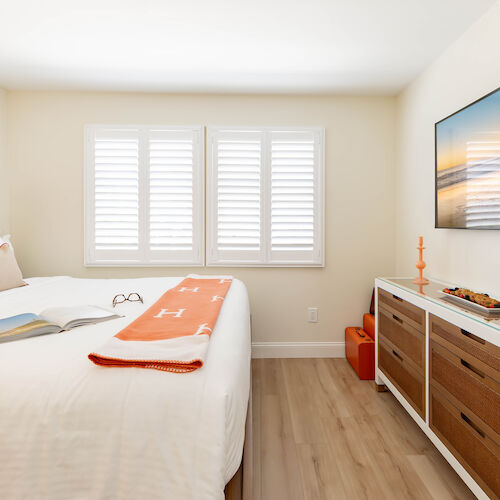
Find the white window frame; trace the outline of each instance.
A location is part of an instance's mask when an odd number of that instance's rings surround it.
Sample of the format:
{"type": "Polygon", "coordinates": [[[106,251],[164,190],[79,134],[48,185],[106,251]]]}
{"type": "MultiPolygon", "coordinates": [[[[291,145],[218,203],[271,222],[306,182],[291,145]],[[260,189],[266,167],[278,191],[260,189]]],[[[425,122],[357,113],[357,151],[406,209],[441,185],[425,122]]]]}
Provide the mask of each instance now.
{"type": "Polygon", "coordinates": [[[207,223],[206,242],[206,267],[325,267],[325,261],[325,127],[292,127],[218,126],[212,125],[207,127],[206,140],[206,161],[207,165],[206,194],[206,219],[207,223]],[[264,227],[261,227],[261,250],[257,260],[254,256],[247,255],[240,259],[221,256],[217,249],[217,169],[215,153],[215,136],[222,131],[274,132],[312,132],[316,137],[317,174],[315,178],[315,205],[314,210],[315,216],[315,238],[313,256],[312,260],[285,259],[273,260],[271,253],[271,247],[270,224],[271,210],[268,204],[271,199],[271,187],[270,158],[271,148],[267,139],[263,139],[261,183],[261,221],[264,221],[264,227]]]}
{"type": "Polygon", "coordinates": [[[205,141],[204,127],[200,125],[188,126],[154,125],[86,124],[84,128],[84,267],[174,267],[185,266],[194,267],[205,266],[205,141]],[[192,131],[195,136],[193,151],[193,244],[195,249],[193,258],[187,258],[179,253],[171,252],[169,257],[154,258],[154,252],[148,248],[149,200],[148,194],[149,178],[149,163],[147,159],[149,148],[146,132],[156,129],[161,130],[184,131],[192,131]],[[119,258],[123,251],[116,251],[116,255],[109,252],[110,258],[97,258],[95,246],[95,213],[94,180],[95,170],[94,166],[95,148],[94,138],[96,131],[113,129],[126,131],[139,130],[139,177],[140,181],[139,196],[139,250],[135,258],[119,258]]]}

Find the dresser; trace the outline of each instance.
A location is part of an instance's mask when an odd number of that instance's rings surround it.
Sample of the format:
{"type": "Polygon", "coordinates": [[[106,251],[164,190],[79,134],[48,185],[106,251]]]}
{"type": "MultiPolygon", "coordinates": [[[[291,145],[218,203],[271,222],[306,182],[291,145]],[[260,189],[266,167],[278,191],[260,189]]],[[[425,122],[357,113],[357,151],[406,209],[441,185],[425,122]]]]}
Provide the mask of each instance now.
{"type": "Polygon", "coordinates": [[[456,305],[440,291],[448,285],[434,280],[420,289],[411,279],[397,278],[377,278],[375,282],[376,292],[376,383],[390,390],[477,497],[481,499],[500,499],[500,317],[489,319],[469,308],[456,305]]]}

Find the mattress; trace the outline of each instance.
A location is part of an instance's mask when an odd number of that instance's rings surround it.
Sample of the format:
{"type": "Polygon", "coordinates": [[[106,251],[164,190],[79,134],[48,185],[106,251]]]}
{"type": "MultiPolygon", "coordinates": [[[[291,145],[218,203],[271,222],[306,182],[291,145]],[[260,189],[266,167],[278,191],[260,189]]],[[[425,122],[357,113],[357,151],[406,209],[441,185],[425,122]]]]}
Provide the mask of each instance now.
{"type": "Polygon", "coordinates": [[[38,313],[46,307],[85,304],[110,307],[113,296],[119,293],[138,292],[144,299],[144,304],[126,302],[116,307],[122,318],[61,333],[0,344],[0,489],[2,498],[17,499],[83,500],[100,499],[224,499],[224,486],[237,470],[241,461],[250,384],[250,333],[248,296],[244,284],[238,280],[233,281],[212,334],[206,363],[201,369],[185,375],[137,368],[112,368],[95,366],[86,356],[142,313],[167,290],[180,282],[181,277],[100,280],[54,277],[31,280],[28,286],[0,293],[0,318],[26,312],[38,313]]]}

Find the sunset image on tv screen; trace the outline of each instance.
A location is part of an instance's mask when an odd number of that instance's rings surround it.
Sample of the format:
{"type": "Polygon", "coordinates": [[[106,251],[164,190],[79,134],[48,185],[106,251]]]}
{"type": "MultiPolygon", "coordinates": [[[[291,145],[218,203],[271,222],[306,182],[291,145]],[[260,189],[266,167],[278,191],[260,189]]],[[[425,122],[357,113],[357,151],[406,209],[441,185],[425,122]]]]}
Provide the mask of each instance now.
{"type": "Polygon", "coordinates": [[[500,229],[500,88],[498,90],[436,124],[436,227],[443,228],[486,229],[500,229]]]}

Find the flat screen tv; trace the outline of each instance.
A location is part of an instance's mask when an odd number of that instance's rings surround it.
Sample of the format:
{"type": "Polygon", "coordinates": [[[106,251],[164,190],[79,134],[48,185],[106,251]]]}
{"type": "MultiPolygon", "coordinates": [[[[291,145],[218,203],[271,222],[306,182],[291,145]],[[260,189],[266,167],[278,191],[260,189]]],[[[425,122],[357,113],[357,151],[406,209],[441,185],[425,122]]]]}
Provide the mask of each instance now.
{"type": "Polygon", "coordinates": [[[487,95],[435,124],[435,161],[436,183],[435,228],[474,229],[500,229],[500,88],[487,95]]]}

